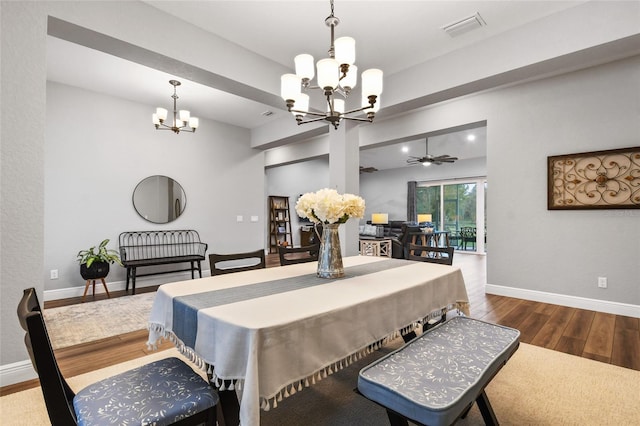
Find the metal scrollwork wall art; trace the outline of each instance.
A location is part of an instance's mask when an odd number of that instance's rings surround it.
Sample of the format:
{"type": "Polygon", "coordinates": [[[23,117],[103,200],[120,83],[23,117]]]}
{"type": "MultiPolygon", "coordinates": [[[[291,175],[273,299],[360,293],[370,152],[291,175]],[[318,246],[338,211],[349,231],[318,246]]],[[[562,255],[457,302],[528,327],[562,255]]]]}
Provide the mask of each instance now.
{"type": "Polygon", "coordinates": [[[554,156],[548,156],[548,210],[587,209],[640,209],[640,147],[628,148],[554,156]]]}

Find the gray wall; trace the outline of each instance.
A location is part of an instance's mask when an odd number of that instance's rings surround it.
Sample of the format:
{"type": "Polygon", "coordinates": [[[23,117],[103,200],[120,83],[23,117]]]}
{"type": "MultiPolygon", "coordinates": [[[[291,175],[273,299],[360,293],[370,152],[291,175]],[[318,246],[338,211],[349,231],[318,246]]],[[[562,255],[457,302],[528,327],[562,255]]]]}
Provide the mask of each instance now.
{"type": "MultiPolygon", "coordinates": [[[[44,283],[49,298],[57,298],[51,290],[84,285],[75,256],[78,251],[97,244],[105,238],[111,239],[109,247],[117,249],[119,233],[126,231],[168,229],[195,229],[209,246],[209,251],[229,252],[264,246],[263,230],[266,226],[263,214],[263,152],[249,148],[249,130],[203,119],[197,133],[176,133],[155,130],[149,119],[153,107],[60,84],[49,82],[47,86],[47,114],[45,154],[45,204],[44,283]],[[137,184],[147,176],[160,174],[172,177],[181,184],[187,196],[184,214],[173,222],[161,225],[147,222],[138,215],[132,204],[132,193],[137,184]],[[49,280],[51,269],[59,269],[59,280],[49,280]],[[250,222],[250,216],[259,216],[259,222],[250,222]],[[243,216],[243,222],[236,222],[237,215],[243,216]]],[[[125,280],[124,268],[114,265],[107,280],[111,283],[125,280]]],[[[153,282],[177,280],[170,276],[160,277],[148,278],[153,282]]],[[[208,270],[208,261],[202,267],[208,270]]]]}
{"type": "MultiPolygon", "coordinates": [[[[640,231],[638,210],[566,212],[546,210],[546,156],[639,145],[640,135],[640,102],[637,88],[640,77],[640,57],[599,67],[452,101],[403,116],[381,120],[360,130],[360,143],[374,144],[487,119],[488,133],[488,225],[494,242],[487,259],[490,284],[518,290],[546,292],[636,306],[640,306],[640,231]],[[609,289],[597,289],[596,276],[609,276],[609,289]]],[[[76,250],[142,224],[133,211],[117,225],[104,224],[108,231],[94,233],[86,223],[97,210],[131,208],[120,194],[129,194],[143,174],[133,170],[121,170],[122,153],[102,148],[109,157],[106,161],[122,176],[106,207],[89,198],[70,204],[68,210],[85,209],[86,218],[79,225],[87,237],[61,248],[59,254],[53,254],[48,194],[45,190],[45,172],[51,166],[45,158],[45,147],[49,143],[46,95],[46,30],[48,13],[95,30],[166,55],[246,81],[269,92],[278,93],[280,66],[259,63],[261,72],[256,74],[252,54],[167,16],[142,3],[127,3],[127,8],[113,7],[111,2],[5,2],[0,3],[1,32],[1,149],[0,340],[0,367],[27,359],[22,333],[15,318],[15,307],[24,287],[35,286],[42,295],[49,268],[73,268],[76,250]],[[175,32],[176,37],[157,37],[169,28],[175,32]],[[194,49],[184,49],[184,39],[194,43],[194,49]],[[138,25],[145,18],[145,32],[138,25]],[[227,60],[235,55],[239,62],[227,60]]],[[[195,160],[201,168],[188,163],[198,174],[167,168],[186,188],[189,206],[181,224],[194,223],[214,249],[228,239],[222,227],[213,229],[211,223],[229,224],[237,214],[253,214],[254,205],[263,205],[266,188],[262,168],[246,177],[246,186],[236,190],[233,204],[218,193],[227,190],[213,178],[210,171],[226,160],[223,150],[207,151],[202,143],[193,154],[212,153],[195,160]]],[[[75,121],[60,140],[76,143],[106,136],[74,133],[75,121]]],[[[237,175],[242,167],[254,168],[255,157],[250,155],[229,172],[237,175]]],[[[63,161],[71,167],[79,155],[77,151],[63,161]]],[[[151,106],[143,106],[145,127],[151,106]]],[[[110,107],[110,122],[120,124],[122,117],[113,118],[110,107]]],[[[102,97],[98,107],[114,103],[102,97]]],[[[130,140],[125,149],[134,149],[136,140],[130,140]]],[[[119,138],[109,137],[109,145],[119,138]]]]}
{"type": "MultiPolygon", "coordinates": [[[[328,158],[322,158],[271,168],[267,168],[265,172],[266,176],[266,195],[271,195],[288,196],[291,210],[292,219],[291,223],[293,235],[293,243],[295,246],[300,245],[300,234],[299,230],[300,226],[295,208],[295,203],[300,195],[309,192],[314,192],[320,189],[328,187],[329,183],[329,167],[328,158]]],[[[268,245],[268,228],[265,238],[268,245]]]]}
{"type": "Polygon", "coordinates": [[[479,177],[486,176],[486,157],[455,161],[453,164],[425,167],[418,165],[408,166],[396,169],[383,170],[372,173],[365,173],[360,175],[360,195],[366,199],[366,207],[365,220],[370,220],[373,212],[389,213],[389,220],[407,220],[407,181],[433,181],[466,177],[479,177]]]}
{"type": "Polygon", "coordinates": [[[46,18],[28,2],[1,2],[0,7],[0,27],[3,33],[0,38],[1,66],[1,153],[0,157],[1,185],[0,299],[0,366],[27,359],[27,354],[23,344],[23,333],[17,322],[16,307],[24,288],[35,286],[42,296],[42,271],[44,228],[44,167],[46,58],[45,51],[46,18]]]}
{"type": "MultiPolygon", "coordinates": [[[[193,27],[169,19],[143,3],[128,3],[126,8],[114,7],[108,2],[4,2],[0,3],[1,27],[1,191],[0,304],[0,364],[3,368],[15,363],[22,365],[28,357],[23,344],[23,332],[16,321],[15,309],[24,288],[35,286],[42,300],[45,283],[53,288],[84,285],[76,275],[76,252],[107,238],[116,239],[119,232],[132,229],[158,229],[137,216],[131,205],[131,191],[145,175],[160,173],[171,175],[181,182],[187,191],[188,203],[184,218],[166,228],[177,226],[199,229],[203,239],[210,244],[209,250],[235,250],[246,244],[264,245],[264,185],[263,154],[248,148],[249,134],[244,130],[204,120],[195,135],[160,134],[151,127],[149,115],[157,105],[137,105],[106,96],[72,90],[65,94],[58,86],[47,93],[46,52],[47,16],[53,15],[173,57],[214,69],[224,66],[226,57],[237,52],[239,62],[251,62],[250,55],[193,27]],[[60,124],[51,123],[55,101],[63,103],[64,113],[57,111],[60,124]],[[171,43],[171,39],[192,40],[199,45],[186,52],[181,42],[171,43]],[[60,279],[49,281],[49,269],[60,270],[60,279]],[[170,26],[177,37],[158,38],[170,26]],[[246,222],[249,215],[260,215],[259,224],[246,222]],[[97,198],[90,187],[101,187],[103,198],[97,198]],[[215,45],[217,55],[200,54],[215,45]],[[146,17],[145,31],[138,30],[141,17],[146,17]],[[245,222],[236,225],[236,215],[245,215],[245,222]],[[45,183],[45,174],[60,180],[45,183]],[[126,135],[117,127],[125,125],[126,135]],[[102,113],[99,121],[93,110],[102,113]],[[139,113],[142,119],[128,118],[139,113]]],[[[278,70],[266,71],[277,86],[278,70]]],[[[247,82],[256,73],[246,73],[247,82]]],[[[116,269],[113,278],[123,277],[116,269]]]]}
{"type": "MultiPolygon", "coordinates": [[[[361,128],[361,140],[373,144],[383,142],[378,138],[396,139],[482,121],[487,121],[487,227],[491,235],[491,248],[487,255],[488,291],[535,299],[543,298],[559,303],[579,303],[597,310],[603,307],[590,301],[606,302],[630,315],[639,316],[640,294],[640,210],[547,211],[547,156],[636,146],[640,146],[640,57],[636,57],[554,77],[450,101],[410,114],[383,121],[361,128]],[[609,277],[608,289],[597,288],[597,276],[609,277]]],[[[368,185],[363,181],[362,192],[369,192],[368,185]]],[[[406,193],[406,181],[397,190],[406,193]]],[[[390,207],[391,200],[379,200],[390,207]]]]}
{"type": "MultiPolygon", "coordinates": [[[[597,310],[621,312],[631,316],[640,317],[640,210],[547,211],[547,156],[638,146],[640,142],[640,93],[637,89],[640,78],[640,56],[631,58],[558,76],[453,100],[400,116],[378,121],[372,126],[360,127],[360,144],[371,145],[479,122],[487,121],[487,228],[491,234],[491,248],[487,255],[488,292],[597,310]],[[597,288],[598,276],[608,276],[608,289],[597,288]]],[[[418,170],[398,169],[361,176],[361,194],[367,202],[367,216],[376,210],[386,210],[392,219],[406,217],[406,180],[423,180],[418,170]]],[[[468,164],[467,175],[482,175],[482,163],[468,164]]],[[[287,161],[286,156],[274,153],[267,157],[287,161]]]]}
{"type": "Polygon", "coordinates": [[[497,285],[636,305],[640,305],[640,210],[550,211],[546,209],[547,193],[547,156],[636,146],[640,146],[640,56],[545,80],[524,84],[479,97],[481,109],[488,119],[488,227],[491,231],[492,246],[488,258],[488,282],[497,285]],[[608,276],[609,289],[597,288],[597,276],[608,276]]]}

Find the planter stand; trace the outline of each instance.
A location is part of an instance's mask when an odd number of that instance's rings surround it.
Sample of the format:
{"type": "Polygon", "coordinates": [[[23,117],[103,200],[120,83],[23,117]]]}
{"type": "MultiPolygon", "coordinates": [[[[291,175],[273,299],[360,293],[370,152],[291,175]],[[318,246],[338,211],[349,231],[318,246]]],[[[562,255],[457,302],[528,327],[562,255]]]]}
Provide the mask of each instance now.
{"type": "MultiPolygon", "coordinates": [[[[86,282],[84,293],[82,297],[82,302],[84,302],[84,300],[91,282],[92,282],[92,293],[95,298],[95,289],[96,279],[87,279],[86,282]]],[[[108,298],[110,298],[110,295],[104,278],[99,278],[101,281],[103,285],[108,298]]]]}
{"type": "Polygon", "coordinates": [[[88,289],[92,282],[92,293],[95,298],[95,284],[97,279],[101,280],[108,298],[111,298],[104,278],[108,275],[110,267],[108,262],[94,262],[91,266],[91,268],[87,268],[85,263],[80,265],[80,274],[86,281],[85,289],[82,298],[82,302],[84,302],[88,289]]]}

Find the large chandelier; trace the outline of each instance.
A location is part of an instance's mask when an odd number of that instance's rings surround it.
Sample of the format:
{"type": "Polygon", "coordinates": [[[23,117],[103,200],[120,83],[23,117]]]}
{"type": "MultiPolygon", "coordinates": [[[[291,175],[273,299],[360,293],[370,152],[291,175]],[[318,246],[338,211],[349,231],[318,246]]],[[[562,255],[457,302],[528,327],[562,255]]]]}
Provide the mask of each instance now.
{"type": "Polygon", "coordinates": [[[178,97],[176,91],[177,86],[181,85],[181,82],[176,80],[170,80],[169,82],[174,88],[174,92],[172,96],[173,100],[173,124],[169,125],[165,123],[168,113],[167,109],[161,108],[157,108],[152,117],[156,130],[171,130],[177,134],[182,131],[189,132],[195,132],[197,127],[199,126],[199,119],[196,117],[191,117],[189,110],[181,110],[177,111],[177,101],[178,97]]]}
{"type": "Polygon", "coordinates": [[[334,2],[331,0],[331,15],[325,19],[325,24],[331,28],[331,42],[329,50],[329,58],[322,59],[317,62],[317,86],[312,86],[311,81],[314,77],[314,58],[308,54],[300,54],[294,58],[296,74],[284,74],[281,78],[281,96],[285,100],[288,111],[295,115],[298,125],[323,120],[330,122],[337,129],[341,119],[372,122],[379,107],[379,98],[382,91],[383,81],[383,72],[378,69],[368,69],[362,73],[362,97],[361,108],[345,111],[345,101],[352,89],[357,85],[357,68],[354,64],[355,60],[355,40],[350,37],[341,37],[334,41],[334,31],[340,20],[334,16],[334,2]],[[309,111],[309,95],[305,93],[308,89],[320,89],[326,98],[326,112],[319,112],[309,111]],[[366,113],[366,118],[351,116],[357,113],[366,113]],[[304,121],[305,114],[315,117],[304,121]]]}

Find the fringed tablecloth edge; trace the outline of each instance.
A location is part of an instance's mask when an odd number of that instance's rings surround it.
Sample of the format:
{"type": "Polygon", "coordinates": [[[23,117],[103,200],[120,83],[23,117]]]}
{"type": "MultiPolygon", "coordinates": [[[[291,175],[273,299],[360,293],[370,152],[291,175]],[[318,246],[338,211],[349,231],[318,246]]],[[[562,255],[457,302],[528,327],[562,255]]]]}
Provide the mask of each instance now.
{"type": "Polygon", "coordinates": [[[150,336],[147,345],[148,350],[157,350],[158,346],[157,344],[159,339],[167,340],[174,344],[177,350],[200,369],[208,374],[211,367],[208,363],[203,360],[200,356],[196,354],[194,350],[186,345],[171,331],[165,329],[164,325],[156,323],[149,323],[147,328],[150,332],[150,336]]]}
{"type": "Polygon", "coordinates": [[[372,343],[367,345],[354,353],[336,361],[320,369],[308,376],[293,381],[283,387],[275,393],[267,397],[260,397],[260,408],[264,411],[268,411],[272,408],[277,408],[279,402],[286,398],[293,395],[304,388],[312,386],[323,379],[349,366],[384,346],[389,342],[401,336],[403,336],[413,331],[419,326],[426,324],[433,319],[439,318],[448,311],[455,309],[462,311],[465,315],[469,315],[469,302],[465,301],[458,301],[433,311],[426,316],[418,319],[403,327],[372,343]]]}
{"type": "MultiPolygon", "coordinates": [[[[267,397],[260,397],[260,408],[266,412],[273,408],[277,408],[279,402],[305,388],[313,385],[325,378],[349,366],[384,346],[389,342],[413,331],[419,326],[427,324],[430,320],[438,318],[450,310],[455,309],[468,315],[469,303],[465,301],[458,301],[433,311],[429,314],[410,323],[401,328],[345,357],[333,362],[309,375],[292,381],[273,394],[267,397]]],[[[166,329],[162,324],[154,323],[149,323],[148,328],[150,332],[150,337],[147,344],[149,350],[157,350],[157,342],[160,338],[171,341],[180,353],[208,375],[210,382],[220,390],[228,390],[241,389],[244,379],[236,377],[218,377],[215,373],[213,366],[197,355],[193,349],[187,346],[171,331],[166,329]]]]}

